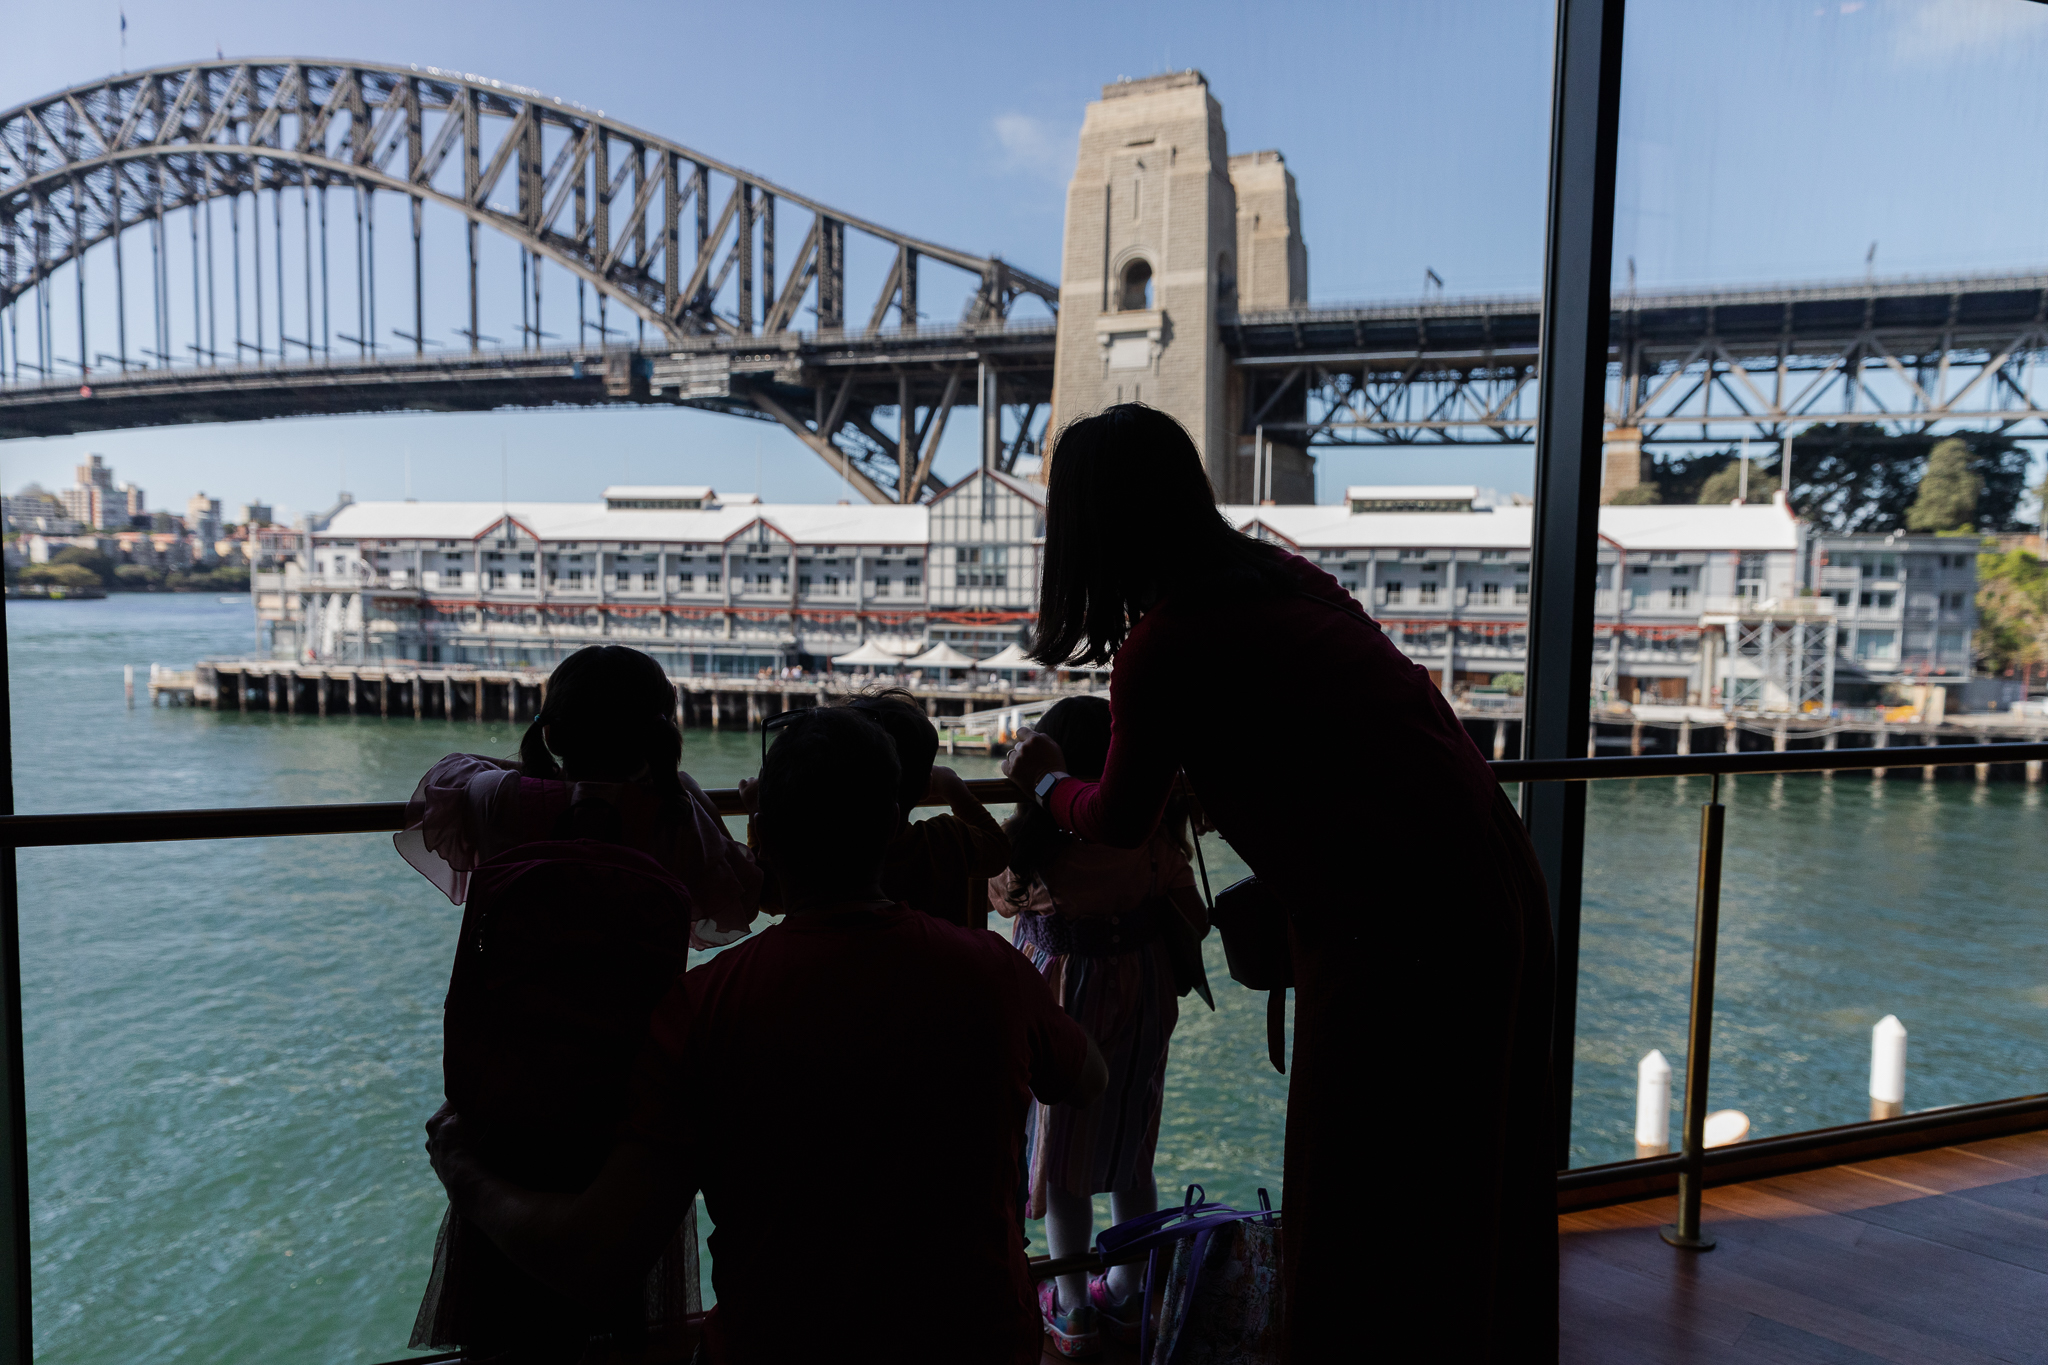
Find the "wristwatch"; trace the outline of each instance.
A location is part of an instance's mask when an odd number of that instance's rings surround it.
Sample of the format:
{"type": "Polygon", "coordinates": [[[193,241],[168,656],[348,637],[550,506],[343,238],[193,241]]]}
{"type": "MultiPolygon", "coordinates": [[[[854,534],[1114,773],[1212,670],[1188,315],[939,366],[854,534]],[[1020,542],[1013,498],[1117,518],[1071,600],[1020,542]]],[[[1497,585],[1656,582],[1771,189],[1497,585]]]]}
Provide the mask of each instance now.
{"type": "Polygon", "coordinates": [[[1050,792],[1059,781],[1070,777],[1069,773],[1062,771],[1054,771],[1048,773],[1041,778],[1034,788],[1034,796],[1041,805],[1045,802],[1050,792]]]}

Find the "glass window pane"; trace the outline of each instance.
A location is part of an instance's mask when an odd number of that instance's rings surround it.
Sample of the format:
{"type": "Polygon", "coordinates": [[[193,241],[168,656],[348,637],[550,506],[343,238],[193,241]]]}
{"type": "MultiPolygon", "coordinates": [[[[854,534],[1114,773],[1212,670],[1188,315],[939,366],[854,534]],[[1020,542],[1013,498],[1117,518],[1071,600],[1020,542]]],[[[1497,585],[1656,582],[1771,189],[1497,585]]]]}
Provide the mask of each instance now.
{"type": "MultiPolygon", "coordinates": [[[[1895,746],[2022,737],[2010,707],[2027,696],[2028,675],[1980,607],[1984,583],[2041,553],[2034,532],[2047,429],[2034,388],[2042,342],[2030,319],[2038,303],[2040,185],[2005,172],[2006,152],[1979,133],[1993,124],[2031,141],[2048,131],[2048,100],[2030,74],[2048,54],[2048,10],[2032,4],[1725,6],[1703,27],[1696,8],[1646,0],[1628,8],[1615,230],[1613,343],[1602,519],[1614,559],[1648,571],[1650,592],[1602,605],[1594,643],[1597,752],[1895,746]],[[1934,196],[1898,193],[1890,171],[1929,158],[1983,187],[1964,227],[1934,196]],[[1673,549],[1693,567],[1683,596],[1656,555],[1673,549]],[[1913,90],[1913,117],[1898,118],[1902,89],[1913,90]]],[[[1866,1118],[1872,1026],[1895,1014],[1909,1031],[1908,1111],[2038,1091],[2047,1029],[2024,964],[2040,943],[2019,906],[2039,869],[2027,829],[2040,795],[2023,768],[1891,769],[1885,776],[1746,778],[1726,785],[1727,841],[1710,1108],[1742,1110],[1756,1137],[1866,1118]]],[[[1591,789],[1573,1161],[1600,1162],[1632,1155],[1637,1067],[1653,1048],[1682,1076],[1701,781],[1598,785],[1591,789]]]]}

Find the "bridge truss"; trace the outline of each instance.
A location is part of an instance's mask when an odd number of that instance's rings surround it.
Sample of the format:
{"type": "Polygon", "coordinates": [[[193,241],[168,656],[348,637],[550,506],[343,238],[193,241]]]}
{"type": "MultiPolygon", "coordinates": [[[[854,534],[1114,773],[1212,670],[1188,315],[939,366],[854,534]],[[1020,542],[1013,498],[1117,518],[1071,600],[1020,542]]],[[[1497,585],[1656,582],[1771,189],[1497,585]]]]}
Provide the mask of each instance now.
{"type": "MultiPolygon", "coordinates": [[[[1880,281],[1767,289],[1631,295],[1615,300],[1607,409],[1610,427],[1639,429],[1644,444],[1724,444],[1743,438],[1779,444],[1807,425],[1869,422],[1896,433],[1972,429],[2048,438],[2048,403],[2033,391],[2048,342],[2048,274],[1880,281]]],[[[1303,309],[1245,315],[1225,324],[1225,342],[1246,379],[1245,431],[1316,445],[1527,443],[1533,440],[1539,312],[1533,297],[1436,301],[1351,309],[1303,309]]]]}
{"type": "MultiPolygon", "coordinates": [[[[973,403],[1005,382],[974,342],[1001,333],[1017,299],[1031,296],[1056,309],[1057,286],[1002,262],[941,246],[840,211],[684,146],[540,92],[433,68],[292,59],[206,62],[139,72],[62,91],[0,115],[0,372],[35,389],[72,389],[75,402],[0,399],[0,435],[306,411],[506,405],[514,385],[479,378],[488,367],[443,354],[427,323],[426,208],[457,214],[465,237],[467,325],[453,328],[471,357],[506,356],[482,330],[479,236],[486,227],[519,247],[520,336],[505,369],[533,379],[552,348],[564,382],[533,391],[533,401],[611,401],[631,396],[723,407],[785,424],[876,500],[911,500],[934,489],[928,459],[954,400],[973,403]],[[970,276],[959,327],[975,354],[903,374],[901,351],[920,352],[920,267],[932,261],[970,276]],[[377,320],[377,199],[395,194],[410,207],[411,304],[385,339],[377,320]],[[353,220],[354,333],[333,326],[328,193],[343,191],[353,220]],[[149,239],[150,344],[130,346],[124,236],[139,228],[149,239]],[[543,262],[567,274],[577,286],[575,347],[551,348],[544,318],[543,262]],[[171,215],[185,213],[192,260],[191,342],[173,334],[171,215]],[[103,242],[112,258],[114,337],[92,344],[85,260],[103,242]],[[877,296],[848,323],[849,240],[888,261],[877,296]],[[57,273],[69,266],[75,288],[76,354],[57,336],[50,298],[57,273]],[[810,352],[791,342],[804,320],[818,357],[840,356],[837,387],[802,382],[810,352]],[[298,200],[303,280],[285,280],[286,199],[298,200]],[[220,270],[213,207],[228,208],[229,270],[220,270]],[[263,195],[269,193],[272,270],[264,257],[263,195]],[[765,389],[753,389],[761,351],[774,355],[765,389]],[[23,346],[20,303],[30,303],[30,352],[23,346]],[[846,352],[872,353],[872,364],[843,364],[846,352]],[[232,293],[232,318],[223,328],[221,293],[232,293]]],[[[1049,398],[1049,367],[1032,364],[1007,378],[1024,418],[1017,438],[984,440],[997,462],[1030,443],[1030,406],[1049,398]]]]}

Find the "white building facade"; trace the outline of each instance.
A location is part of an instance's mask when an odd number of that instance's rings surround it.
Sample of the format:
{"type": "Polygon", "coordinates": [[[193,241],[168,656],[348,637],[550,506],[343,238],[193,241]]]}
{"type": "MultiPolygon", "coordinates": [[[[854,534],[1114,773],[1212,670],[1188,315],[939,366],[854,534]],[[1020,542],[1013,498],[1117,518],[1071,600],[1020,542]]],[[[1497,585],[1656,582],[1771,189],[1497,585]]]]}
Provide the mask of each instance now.
{"type": "MultiPolygon", "coordinates": [[[[1044,489],[1031,481],[983,470],[924,506],[764,505],[697,488],[612,490],[593,504],[357,503],[341,506],[296,556],[257,573],[258,604],[274,654],[291,658],[545,667],[589,643],[616,642],[647,650],[675,674],[749,674],[796,665],[813,669],[867,641],[904,656],[941,642],[980,659],[1031,636],[1044,542],[1044,489]]],[[[1596,699],[1799,711],[1827,706],[1838,692],[1903,680],[1965,682],[1975,583],[1973,547],[1930,537],[1812,537],[1782,502],[1751,506],[1609,506],[1601,508],[1594,658],[1596,699]]],[[[1508,684],[1525,669],[1532,509],[1483,507],[1464,489],[1354,489],[1336,506],[1229,506],[1221,510],[1238,529],[1301,554],[1330,572],[1449,693],[1508,684]]]]}

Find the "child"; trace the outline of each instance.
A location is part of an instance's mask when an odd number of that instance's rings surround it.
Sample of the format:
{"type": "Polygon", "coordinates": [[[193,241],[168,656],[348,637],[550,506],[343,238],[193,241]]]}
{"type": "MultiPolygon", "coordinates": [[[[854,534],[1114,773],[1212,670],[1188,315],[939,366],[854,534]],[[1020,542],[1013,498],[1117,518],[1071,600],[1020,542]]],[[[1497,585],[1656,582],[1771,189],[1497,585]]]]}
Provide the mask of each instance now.
{"type": "MultiPolygon", "coordinates": [[[[551,675],[543,709],[524,734],[518,764],[455,754],[436,764],[419,785],[396,843],[400,855],[458,904],[467,902],[445,1013],[444,1080],[448,1099],[475,1130],[479,1157],[495,1174],[538,1189],[580,1190],[599,1170],[627,1113],[632,1068],[644,1042],[651,1010],[687,964],[688,949],[728,943],[746,932],[759,899],[760,874],[749,851],[733,841],[699,786],[678,769],[682,744],[672,688],[656,661],[639,651],[609,645],[579,650],[551,675]]],[[[641,1289],[596,1309],[571,1302],[525,1275],[451,1209],[437,1239],[434,1268],[410,1341],[415,1348],[465,1347],[470,1355],[523,1360],[575,1359],[592,1335],[636,1338],[650,1327],[675,1327],[697,1303],[695,1220],[687,1220],[641,1289]]]]}
{"type": "MultiPolygon", "coordinates": [[[[1188,859],[1185,813],[1171,805],[1149,844],[1129,851],[1083,843],[1056,828],[1049,813],[1036,803],[1020,805],[1005,827],[1011,842],[1010,866],[990,883],[989,900],[1002,915],[1016,917],[1015,942],[1039,969],[1067,1013],[1096,1039],[1112,1077],[1105,1095],[1086,1107],[1035,1104],[1029,1175],[1028,1216],[1045,1218],[1048,1248],[1053,1258],[1087,1252],[1093,1240],[1093,1194],[1110,1193],[1113,1221],[1120,1223],[1156,1209],[1152,1164],[1161,1117],[1168,1040],[1179,1015],[1174,975],[1163,934],[1180,931],[1171,918],[1180,916],[1200,934],[1208,923],[1188,859]]],[[[1114,1266],[1105,1277],[1065,1276],[1039,1285],[1041,1315],[1054,1348],[1070,1358],[1099,1350],[1103,1330],[1118,1340],[1136,1343],[1141,1311],[1142,1265],[1114,1266]]],[[[1069,697],[1047,711],[1037,728],[1058,742],[1073,777],[1099,780],[1110,744],[1110,707],[1101,697],[1069,697]]]]}
{"type": "Polygon", "coordinates": [[[848,705],[878,722],[895,743],[901,769],[898,802],[901,822],[888,847],[881,886],[888,895],[931,916],[962,927],[985,928],[987,919],[987,879],[1003,871],[1011,853],[1005,833],[952,769],[933,766],[939,745],[936,730],[908,692],[896,688],[859,697],[848,705]],[[952,812],[913,822],[912,813],[931,791],[948,802],[952,812]]]}

